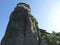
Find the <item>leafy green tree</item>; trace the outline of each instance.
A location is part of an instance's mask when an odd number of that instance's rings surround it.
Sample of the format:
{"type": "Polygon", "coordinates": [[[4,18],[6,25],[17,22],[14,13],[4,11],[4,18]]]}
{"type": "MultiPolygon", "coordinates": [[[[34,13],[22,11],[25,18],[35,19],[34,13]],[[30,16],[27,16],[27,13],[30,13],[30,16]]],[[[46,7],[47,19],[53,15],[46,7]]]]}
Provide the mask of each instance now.
{"type": "Polygon", "coordinates": [[[57,45],[57,38],[55,34],[47,34],[47,40],[49,45],[57,45]]]}

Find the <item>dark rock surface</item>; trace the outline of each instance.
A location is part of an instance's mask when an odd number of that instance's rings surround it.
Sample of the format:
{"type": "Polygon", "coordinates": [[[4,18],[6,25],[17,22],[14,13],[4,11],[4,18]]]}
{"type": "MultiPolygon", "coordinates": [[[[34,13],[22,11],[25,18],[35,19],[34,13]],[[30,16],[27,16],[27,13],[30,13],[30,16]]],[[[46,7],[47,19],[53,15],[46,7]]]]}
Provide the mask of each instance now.
{"type": "Polygon", "coordinates": [[[12,13],[11,13],[9,22],[7,27],[6,32],[1,42],[1,45],[39,45],[39,40],[37,30],[35,27],[34,23],[32,22],[31,18],[32,14],[31,16],[31,10],[29,6],[30,5],[28,5],[24,3],[21,3],[17,4],[17,5],[12,13]]]}
{"type": "Polygon", "coordinates": [[[47,40],[42,38],[41,37],[41,41],[40,45],[48,45],[47,40]]]}

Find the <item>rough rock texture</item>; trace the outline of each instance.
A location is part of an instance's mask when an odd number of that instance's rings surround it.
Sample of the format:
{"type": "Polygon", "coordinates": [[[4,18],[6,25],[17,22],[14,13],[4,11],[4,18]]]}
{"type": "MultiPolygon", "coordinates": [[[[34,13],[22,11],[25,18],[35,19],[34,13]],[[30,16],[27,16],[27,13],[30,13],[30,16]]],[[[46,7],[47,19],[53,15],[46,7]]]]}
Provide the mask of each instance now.
{"type": "Polygon", "coordinates": [[[37,30],[34,24],[31,19],[31,15],[32,16],[30,12],[31,12],[31,10],[29,6],[30,5],[28,5],[24,3],[21,3],[17,4],[17,5],[12,13],[11,13],[9,22],[7,27],[6,32],[1,42],[1,45],[39,45],[39,40],[37,30]]]}
{"type": "Polygon", "coordinates": [[[40,45],[48,45],[48,43],[46,39],[41,38],[41,42],[40,45]]]}

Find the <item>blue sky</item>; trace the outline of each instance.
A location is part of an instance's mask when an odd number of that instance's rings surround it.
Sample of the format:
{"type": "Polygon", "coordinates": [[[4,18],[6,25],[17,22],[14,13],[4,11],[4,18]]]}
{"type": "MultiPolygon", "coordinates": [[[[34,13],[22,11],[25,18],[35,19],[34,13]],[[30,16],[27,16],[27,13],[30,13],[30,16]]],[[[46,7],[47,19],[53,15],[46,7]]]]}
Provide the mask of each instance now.
{"type": "Polygon", "coordinates": [[[55,31],[56,32],[60,32],[60,27],[59,29],[60,25],[60,0],[27,0],[29,1],[25,0],[0,0],[0,42],[5,33],[9,19],[9,17],[11,13],[14,9],[17,4],[17,3],[22,2],[24,2],[30,5],[31,9],[31,11],[32,15],[36,18],[39,24],[38,24],[40,28],[47,30],[47,32],[50,32],[55,31]]]}

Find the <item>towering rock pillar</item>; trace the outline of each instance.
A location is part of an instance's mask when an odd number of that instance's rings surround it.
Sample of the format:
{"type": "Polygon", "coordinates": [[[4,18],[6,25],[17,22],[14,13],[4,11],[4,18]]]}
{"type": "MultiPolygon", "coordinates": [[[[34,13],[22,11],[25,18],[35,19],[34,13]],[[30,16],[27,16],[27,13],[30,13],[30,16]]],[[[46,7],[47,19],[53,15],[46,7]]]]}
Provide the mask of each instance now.
{"type": "Polygon", "coordinates": [[[1,45],[38,45],[39,44],[39,40],[37,32],[37,27],[36,29],[35,23],[34,25],[32,18],[33,20],[32,16],[33,17],[31,14],[31,10],[29,5],[24,3],[21,3],[17,4],[17,5],[12,13],[11,13],[8,25],[6,31],[6,32],[1,42],[1,45]]]}

